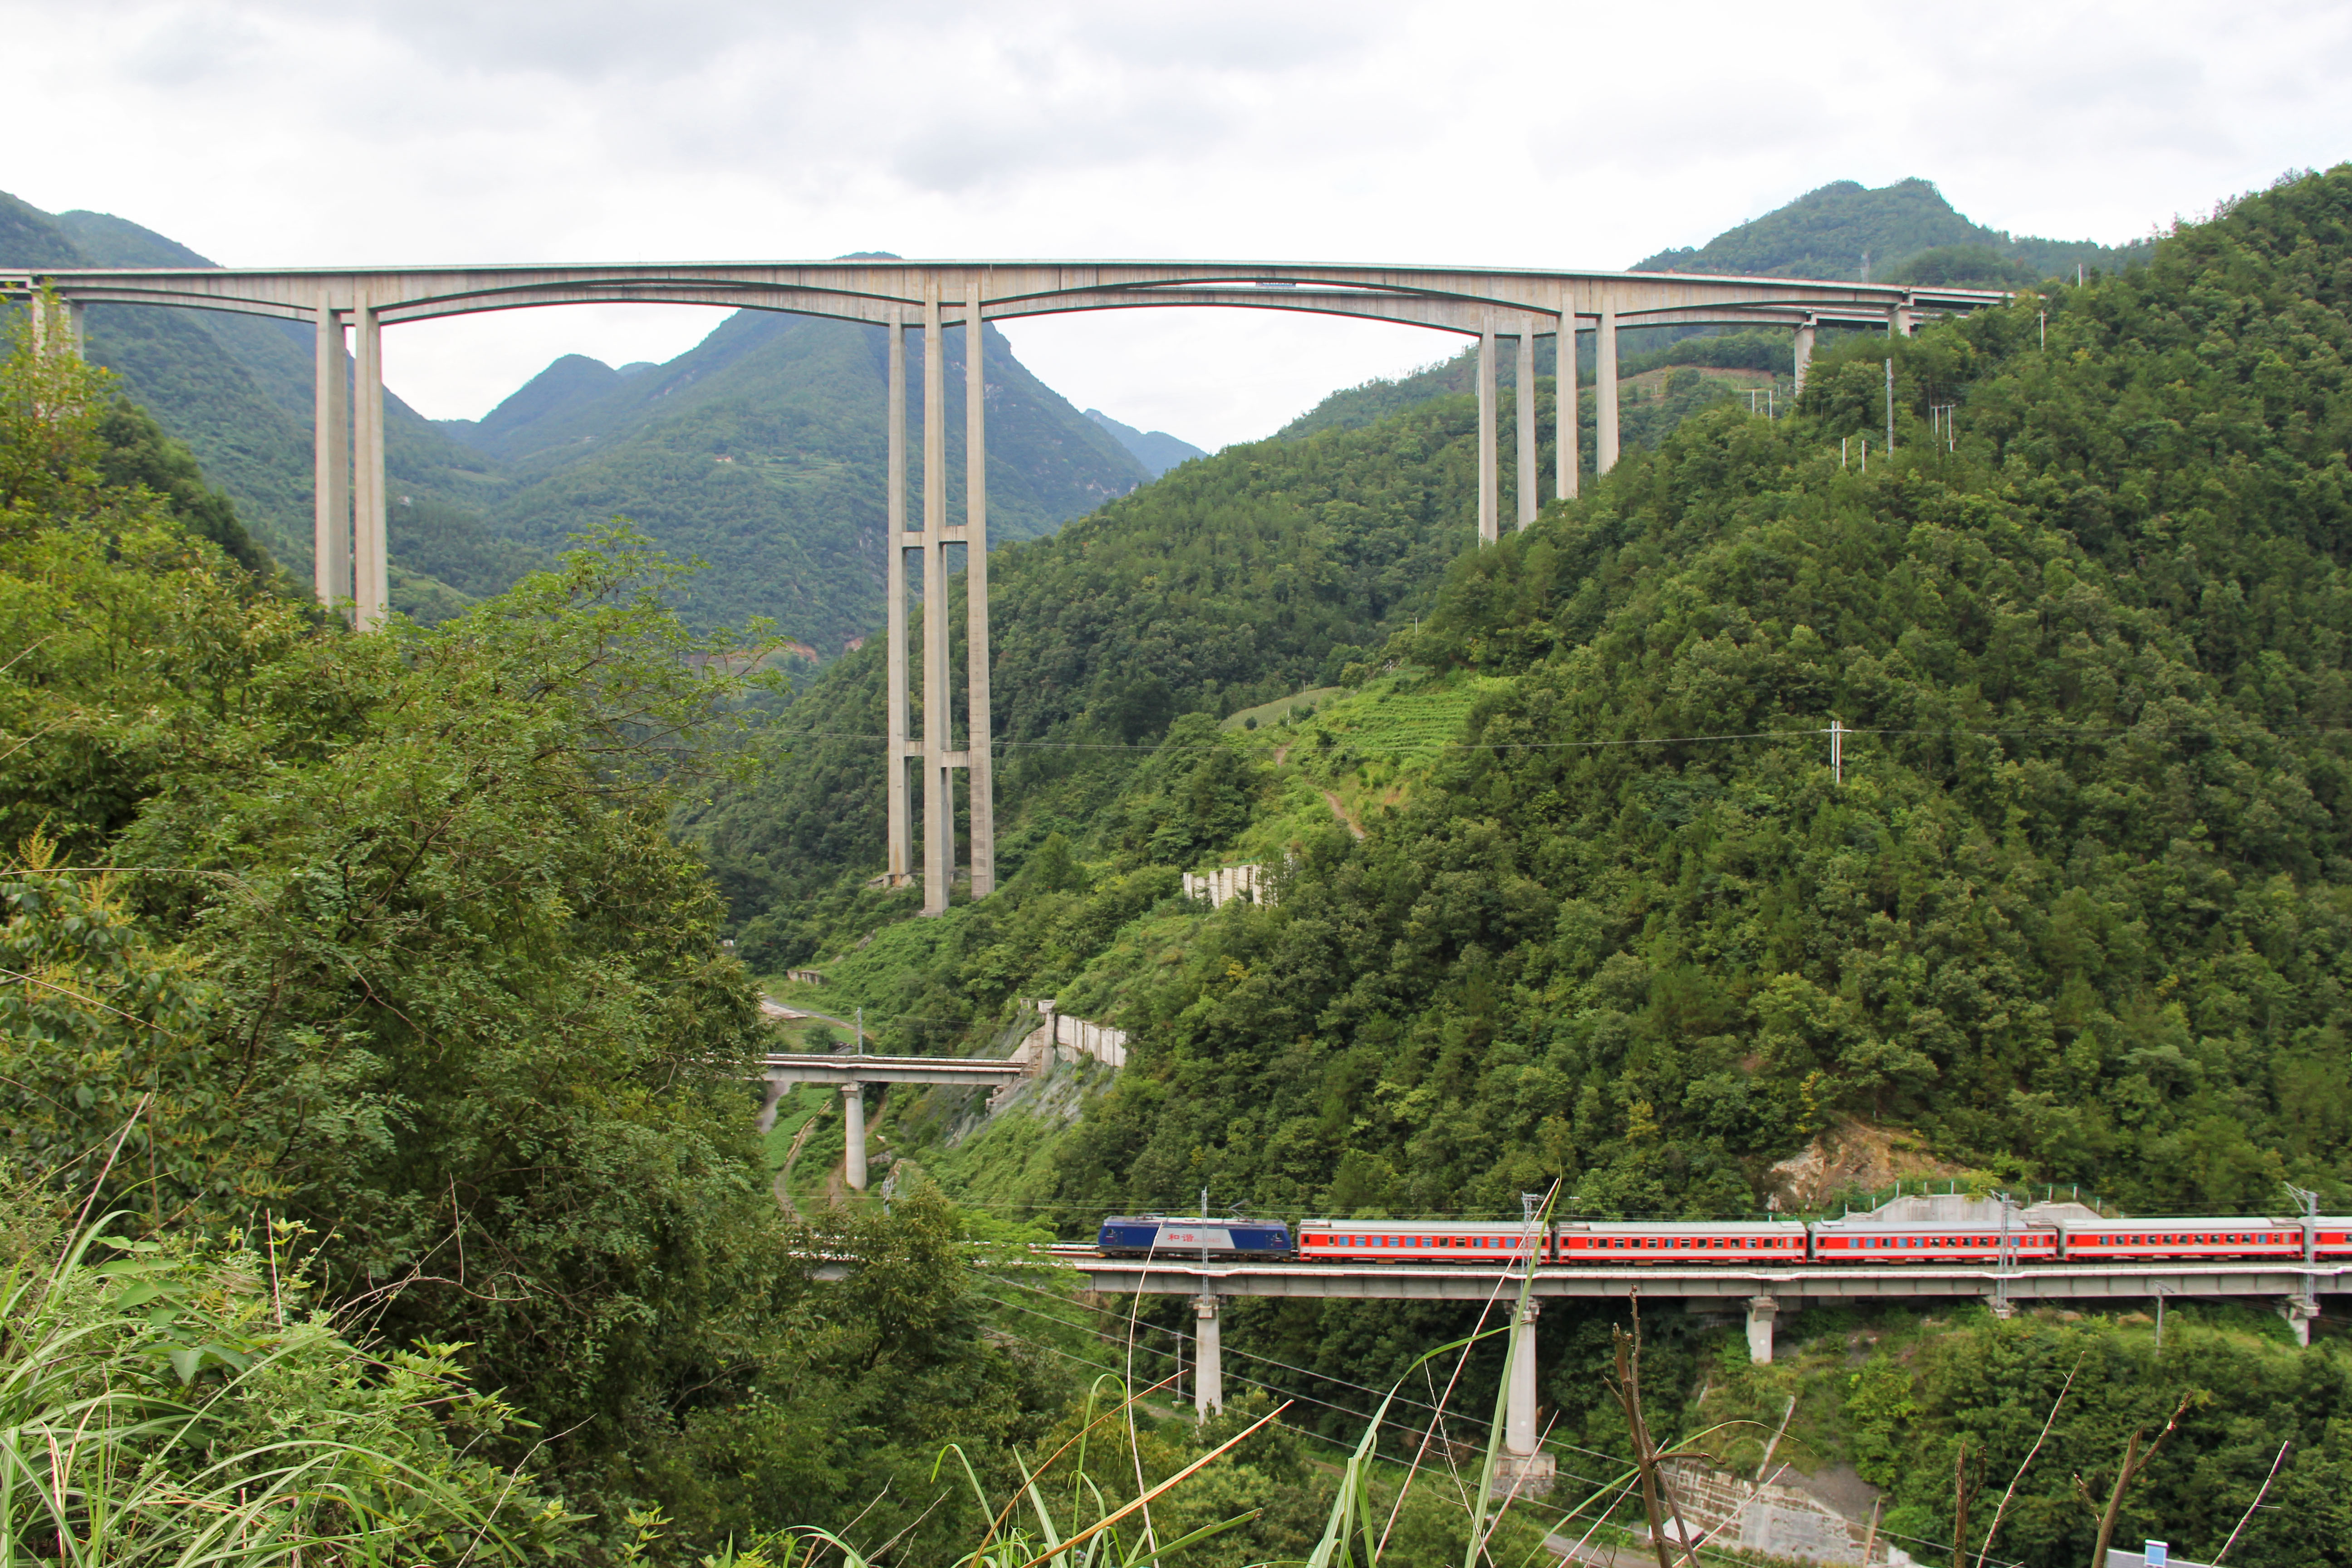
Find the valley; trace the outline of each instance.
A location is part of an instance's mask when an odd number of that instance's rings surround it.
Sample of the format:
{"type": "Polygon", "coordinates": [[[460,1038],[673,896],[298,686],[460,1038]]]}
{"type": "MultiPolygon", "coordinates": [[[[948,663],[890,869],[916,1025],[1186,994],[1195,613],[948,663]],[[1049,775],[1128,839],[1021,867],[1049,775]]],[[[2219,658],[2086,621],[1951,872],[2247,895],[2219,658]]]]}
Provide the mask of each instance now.
{"type": "MultiPolygon", "coordinates": [[[[1900,337],[1824,333],[1800,395],[1785,332],[1664,331],[1622,346],[1624,460],[1493,545],[1477,542],[1477,402],[1466,359],[1340,391],[1267,438],[1204,454],[1061,399],[989,334],[991,480],[999,888],[929,919],[882,870],[879,333],[746,311],[664,366],[562,358],[478,423],[394,416],[395,607],[428,611],[356,636],[303,602],[308,341],[264,325],[91,309],[89,367],[16,343],[0,395],[1,965],[9,1255],[74,1290],[8,1297],[12,1325],[81,1321],[152,1398],[203,1390],[222,1445],[357,1418],[421,1476],[401,1550],[429,1562],[463,1529],[496,1560],[752,1564],[820,1528],[909,1565],[961,1562],[1033,1475],[1111,1510],[1276,1415],[1153,1527],[1213,1568],[1307,1559],[1361,1500],[1403,1564],[1462,1562],[1475,1519],[1515,1561],[1583,1532],[1645,1464],[1625,1401],[1628,1300],[1549,1300],[1526,1333],[1554,1489],[1488,1516],[1477,1471],[1517,1363],[1475,1303],[1263,1297],[1223,1303],[1227,1408],[1196,1420],[1203,1320],[1189,1300],[1086,1294],[1039,1247],[1091,1241],[1106,1215],[1192,1214],[1506,1226],[1532,1194],[1556,1220],[1736,1226],[1818,1222],[1918,1191],[2074,1203],[2094,1216],[2273,1215],[2352,1209],[2352,166],[2296,176],[2140,247],[2020,239],[1961,218],[1925,182],[1833,186],[1644,268],[1890,268],[2017,288],[2012,302],[1900,337]],[[1061,1016],[1121,1031],[1123,1066],[1074,1054],[1013,1092],[869,1086],[873,1187],[850,1186],[837,1089],[798,1089],[758,1133],[757,1057],[841,1047],[856,1017],[873,1053],[1003,1057],[1034,1036],[1045,998],[1061,1016]],[[102,1213],[184,1313],[69,1258],[79,1212],[102,1213]],[[1262,897],[1188,897],[1185,881],[1245,866],[1262,897]],[[804,650],[740,647],[724,628],[763,615],[804,650]],[[304,1330],[361,1301],[366,1333],[304,1330]]],[[[1734,1313],[1639,1302],[1648,1423],[1704,1447],[1672,1484],[1786,1472],[1918,1561],[2084,1562],[2103,1528],[2073,1481],[2114,1487],[2113,1540],[2165,1539],[2248,1568],[2341,1562],[2352,1359],[2333,1293],[2300,1347],[2272,1300],[1784,1304],[1761,1365],[1734,1313]],[[2164,1429],[2137,1487],[2116,1464],[2164,1429]]],[[[0,257],[189,259],[120,220],[0,205],[0,257]]],[[[1557,364],[1499,398],[1533,400],[1549,473],[1557,364]]],[[[1595,1539],[1647,1552],[1638,1496],[1595,1539]]]]}

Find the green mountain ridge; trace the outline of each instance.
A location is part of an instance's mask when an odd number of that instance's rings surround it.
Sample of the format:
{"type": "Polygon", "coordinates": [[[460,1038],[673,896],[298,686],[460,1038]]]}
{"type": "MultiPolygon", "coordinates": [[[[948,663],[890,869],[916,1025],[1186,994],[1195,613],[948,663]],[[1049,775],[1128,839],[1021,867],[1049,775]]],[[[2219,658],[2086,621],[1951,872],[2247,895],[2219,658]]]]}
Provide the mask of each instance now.
{"type": "MultiPolygon", "coordinates": [[[[991,562],[992,679],[999,710],[1000,875],[1014,876],[1041,842],[1057,832],[1084,835],[1179,715],[1222,716],[1303,687],[1329,685],[1426,605],[1449,560],[1475,538],[1475,405],[1454,397],[1430,403],[1381,426],[1296,443],[1267,440],[1200,458],[1050,536],[994,552],[991,562]]],[[[780,968],[814,951],[835,918],[875,918],[907,902],[865,888],[880,860],[882,647],[872,642],[838,663],[776,718],[767,773],[756,785],[727,794],[697,817],[692,828],[740,914],[746,954],[780,968]]],[[[950,637],[961,658],[961,616],[950,637]]]]}
{"type": "Polygon", "coordinates": [[[2094,242],[2020,237],[1974,223],[1956,211],[1932,183],[1915,177],[1873,190],[1853,181],[1835,181],[1697,247],[1669,248],[1635,263],[1632,270],[1857,279],[1877,280],[1999,287],[2027,285],[2084,267],[2111,272],[2148,257],[2151,241],[2111,247],[2094,242]]]}
{"type": "Polygon", "coordinates": [[[1164,431],[1145,432],[1117,420],[1098,409],[1086,409],[1086,416],[1110,433],[1155,479],[1179,464],[1206,455],[1205,451],[1164,431]]]}

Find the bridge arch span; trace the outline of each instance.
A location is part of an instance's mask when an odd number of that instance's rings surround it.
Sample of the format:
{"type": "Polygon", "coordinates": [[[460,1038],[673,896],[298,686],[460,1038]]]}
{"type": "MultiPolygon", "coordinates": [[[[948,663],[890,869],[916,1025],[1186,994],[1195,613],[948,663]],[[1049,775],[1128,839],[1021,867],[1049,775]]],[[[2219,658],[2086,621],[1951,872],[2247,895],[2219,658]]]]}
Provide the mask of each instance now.
{"type": "MultiPolygon", "coordinates": [[[[2005,293],[1820,280],[1495,268],[1252,261],[920,260],[855,257],[833,261],[306,269],[227,268],[0,270],[0,297],[35,300],[37,341],[49,296],[64,301],[75,324],[89,303],[219,310],[314,323],[315,584],[322,602],[350,602],[363,630],[389,614],[381,333],[386,326],[465,315],[572,304],[657,303],[779,311],[883,326],[887,336],[888,690],[887,879],[897,887],[915,879],[910,762],[921,767],[924,912],[944,911],[954,870],[953,773],[967,775],[971,895],[984,898],[994,887],[982,354],[966,353],[966,518],[950,525],[944,484],[925,484],[920,531],[907,529],[906,334],[924,333],[924,473],[937,476],[946,463],[943,331],[990,321],[1108,310],[1204,308],[1286,310],[1409,324],[1479,340],[1479,538],[1501,536],[1496,353],[1501,339],[1516,340],[1520,385],[1533,385],[1536,339],[1596,333],[1596,468],[1605,474],[1618,458],[1617,332],[1631,326],[1769,325],[1791,327],[1800,385],[1818,327],[1848,324],[1906,334],[1919,318],[1970,310],[2003,301],[2005,293]],[[919,549],[926,605],[945,607],[951,545],[967,547],[967,749],[951,750],[948,700],[925,700],[922,741],[911,740],[907,552],[919,549]]],[[[1554,494],[1573,497],[1580,466],[1574,352],[1560,354],[1570,382],[1555,403],[1559,427],[1554,494]]],[[[1539,500],[1534,398],[1518,398],[1515,435],[1517,522],[1532,521],[1539,500]]],[[[948,617],[926,615],[922,691],[949,698],[948,617]]]]}

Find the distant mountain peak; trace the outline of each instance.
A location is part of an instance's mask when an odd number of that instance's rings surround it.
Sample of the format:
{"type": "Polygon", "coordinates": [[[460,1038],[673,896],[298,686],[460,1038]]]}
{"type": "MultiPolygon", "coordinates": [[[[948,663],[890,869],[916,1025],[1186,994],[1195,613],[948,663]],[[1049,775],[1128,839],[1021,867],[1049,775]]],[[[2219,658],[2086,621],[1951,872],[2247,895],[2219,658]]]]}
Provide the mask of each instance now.
{"type": "Polygon", "coordinates": [[[1099,409],[1087,409],[1085,416],[1107,431],[1155,478],[1183,462],[1208,455],[1203,450],[1164,431],[1143,432],[1111,417],[1099,409]]]}
{"type": "Polygon", "coordinates": [[[470,445],[484,450],[496,450],[502,438],[518,430],[593,403],[620,384],[624,374],[600,360],[575,353],[560,356],[469,428],[451,432],[470,445]]]}
{"type": "Polygon", "coordinates": [[[2021,237],[1978,224],[1956,210],[1933,182],[1915,176],[1873,189],[1853,180],[1834,181],[1698,246],[1670,248],[1639,261],[1632,270],[1990,286],[2014,286],[2084,265],[2114,269],[2146,256],[2146,244],[2110,247],[2091,240],[2065,241],[2021,237]]]}

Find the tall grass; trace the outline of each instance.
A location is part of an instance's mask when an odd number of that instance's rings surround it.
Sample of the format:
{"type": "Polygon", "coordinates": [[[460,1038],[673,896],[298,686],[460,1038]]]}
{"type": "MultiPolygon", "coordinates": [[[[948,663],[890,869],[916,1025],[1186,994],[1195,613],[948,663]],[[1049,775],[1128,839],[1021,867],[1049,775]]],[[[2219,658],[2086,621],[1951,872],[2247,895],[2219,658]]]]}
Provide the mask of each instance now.
{"type": "Polygon", "coordinates": [[[339,1565],[500,1563],[562,1548],[575,1521],[509,1473],[458,1451],[449,1438],[498,1436],[516,1426],[511,1410],[463,1386],[448,1346],[380,1358],[361,1352],[326,1315],[306,1310],[285,1231],[266,1237],[259,1250],[185,1239],[121,1240],[105,1219],[76,1229],[49,1221],[34,1194],[0,1192],[0,1565],[339,1565]]]}

